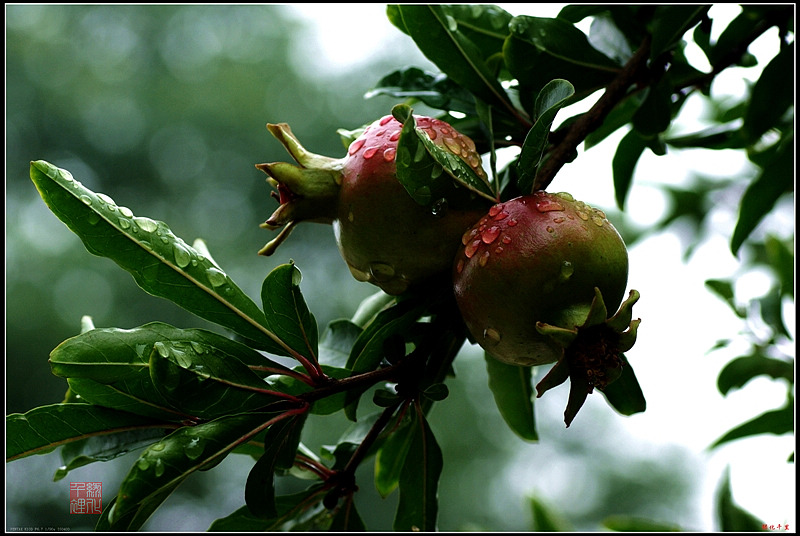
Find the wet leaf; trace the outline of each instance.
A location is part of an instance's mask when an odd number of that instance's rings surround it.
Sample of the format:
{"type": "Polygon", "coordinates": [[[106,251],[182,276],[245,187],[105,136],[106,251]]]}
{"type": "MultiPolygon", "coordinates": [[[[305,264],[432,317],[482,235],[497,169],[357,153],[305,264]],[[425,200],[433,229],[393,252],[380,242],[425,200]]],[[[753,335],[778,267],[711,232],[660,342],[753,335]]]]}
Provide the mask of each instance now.
{"type": "Polygon", "coordinates": [[[377,490],[384,499],[398,487],[403,469],[416,432],[409,421],[405,421],[402,425],[393,430],[376,453],[374,479],[377,490]]]}
{"type": "Polygon", "coordinates": [[[366,94],[364,98],[371,98],[375,96],[384,95],[400,99],[414,98],[435,109],[450,111],[457,111],[470,115],[475,115],[475,100],[472,94],[441,73],[429,73],[415,67],[411,67],[403,70],[394,71],[380,80],[373,89],[366,94]]]}
{"type": "Polygon", "coordinates": [[[720,373],[717,380],[717,386],[721,394],[726,395],[733,389],[741,388],[752,379],[762,375],[768,376],[774,379],[785,379],[793,384],[794,379],[794,363],[764,356],[755,352],[754,354],[737,358],[727,363],[720,373]]]}
{"type": "Polygon", "coordinates": [[[283,344],[268,330],[265,316],[252,300],[240,290],[220,267],[175,235],[165,223],[134,215],[130,209],[118,206],[106,195],[93,192],[74,179],[69,171],[57,168],[46,161],[31,162],[30,176],[41,196],[51,211],[79,236],[90,253],[109,258],[131,274],[142,289],[153,295],[167,299],[202,318],[221,325],[255,342],[259,348],[281,355],[287,355],[283,344]]]}
{"type": "MultiPolygon", "coordinates": [[[[6,456],[7,462],[33,455],[51,452],[55,448],[92,437],[109,436],[131,432],[120,445],[136,443],[155,429],[160,433],[165,429],[175,428],[174,424],[150,419],[128,413],[84,403],[67,403],[42,406],[31,410],[23,414],[11,414],[6,417],[6,456]]],[[[109,445],[116,440],[108,439],[109,445]]]]}
{"type": "Polygon", "coordinates": [[[302,512],[310,506],[320,501],[325,492],[322,488],[322,484],[316,484],[303,491],[289,495],[276,496],[275,503],[277,516],[267,519],[260,518],[252,514],[246,505],[225,517],[214,521],[207,531],[212,532],[260,532],[277,531],[288,521],[302,512]]]}

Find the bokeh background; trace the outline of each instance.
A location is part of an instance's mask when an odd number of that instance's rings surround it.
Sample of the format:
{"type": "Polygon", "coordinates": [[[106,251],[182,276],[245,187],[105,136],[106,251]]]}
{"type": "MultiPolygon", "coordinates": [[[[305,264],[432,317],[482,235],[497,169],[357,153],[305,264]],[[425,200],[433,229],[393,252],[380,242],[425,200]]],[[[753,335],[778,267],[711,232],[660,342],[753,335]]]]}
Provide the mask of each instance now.
{"type": "MultiPolygon", "coordinates": [[[[257,226],[276,206],[257,163],[290,159],[265,128],[266,122],[287,122],[309,150],[337,157],[345,152],[336,130],[356,128],[388,113],[395,101],[386,97],[363,98],[382,76],[407,65],[433,69],[408,38],[388,23],[382,4],[229,5],[225,6],[181,5],[6,5],[6,414],[61,401],[67,384],[49,373],[47,354],[63,340],[78,333],[82,315],[90,315],[98,327],[134,327],[156,319],[181,327],[217,328],[160,299],[145,294],[114,262],[89,255],[79,240],[45,207],[28,176],[29,161],[43,159],[67,169],[93,191],[106,193],[136,213],[164,221],[185,240],[203,237],[215,258],[246,293],[258,297],[263,278],[275,266],[293,259],[303,274],[302,290],[322,329],[333,319],[349,317],[374,288],[353,280],[338,255],[330,226],[305,224],[269,259],[255,254],[273,235],[257,226]]],[[[457,360],[450,397],[435,407],[430,418],[446,459],[440,490],[440,530],[529,531],[532,497],[554,508],[577,530],[597,530],[609,514],[635,515],[698,531],[715,530],[714,492],[724,472],[730,469],[735,501],[766,523],[795,525],[795,467],[785,461],[794,446],[794,437],[755,437],[710,452],[708,445],[734,425],[782,404],[786,394],[773,381],[757,379],[724,399],[716,390],[716,373],[742,348],[708,352],[719,339],[735,338],[744,328],[727,306],[704,289],[704,279],[740,275],[736,297],[746,302],[768,289],[770,275],[757,271],[743,273],[727,245],[736,215],[738,198],[715,199],[701,230],[681,221],[655,233],[647,233],[671,207],[662,185],[690,186],[695,181],[741,179],[742,190],[756,170],[734,150],[713,155],[684,151],[640,161],[626,214],[615,212],[610,161],[621,132],[568,165],[551,186],[608,211],[631,246],[631,286],[643,293],[635,314],[643,318],[639,341],[629,355],[649,403],[646,413],[626,418],[616,414],[595,394],[568,431],[561,422],[567,391],[555,390],[536,403],[540,442],[527,444],[508,430],[492,403],[481,352],[466,346],[457,360]]],[[[6,465],[6,530],[22,527],[90,529],[95,519],[68,514],[68,481],[101,481],[108,502],[137,454],[77,469],[62,481],[51,481],[61,457],[55,452],[6,465]]],[[[149,521],[144,530],[201,530],[244,504],[243,487],[252,459],[230,456],[219,468],[192,476],[149,521]]],[[[371,530],[390,530],[396,495],[382,500],[371,485],[369,462],[360,470],[359,510],[371,530]]],[[[303,441],[314,450],[334,442],[347,424],[343,417],[311,419],[303,441]]],[[[794,200],[786,198],[759,231],[794,237],[794,200]]],[[[713,88],[719,97],[741,95],[759,71],[733,68],[713,88]]],[[[560,4],[504,5],[513,14],[555,16],[560,4]]],[[[737,7],[725,4],[710,14],[731,20],[737,7]]],[[[685,116],[699,119],[705,110],[690,100],[685,116]]],[[[794,302],[783,306],[794,334],[794,302]]]]}

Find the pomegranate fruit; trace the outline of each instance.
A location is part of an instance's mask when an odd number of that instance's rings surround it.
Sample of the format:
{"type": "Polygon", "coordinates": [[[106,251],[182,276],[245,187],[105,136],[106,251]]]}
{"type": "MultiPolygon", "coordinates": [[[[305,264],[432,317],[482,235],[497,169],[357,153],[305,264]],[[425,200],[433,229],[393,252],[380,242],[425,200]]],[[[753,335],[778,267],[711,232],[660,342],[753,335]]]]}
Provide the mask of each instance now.
{"type": "Polygon", "coordinates": [[[602,211],[593,208],[565,193],[553,194],[540,191],[495,205],[471,228],[464,233],[453,266],[454,291],[461,314],[474,340],[491,356],[508,364],[530,366],[557,363],[537,387],[538,395],[570,378],[572,385],[566,419],[569,424],[587,395],[594,387],[603,388],[619,376],[624,362],[620,355],[634,344],[639,320],[631,321],[632,307],[640,295],[634,290],[620,307],[627,283],[628,261],[625,243],[602,211]],[[609,319],[607,310],[620,310],[609,319]]]}
{"type": "MultiPolygon", "coordinates": [[[[268,175],[280,205],[261,227],[273,230],[283,228],[277,237],[258,253],[271,255],[296,224],[305,220],[332,224],[341,255],[356,279],[373,283],[389,294],[396,295],[438,274],[448,274],[461,234],[486,210],[487,202],[454,185],[446,201],[425,206],[416,202],[397,179],[395,158],[402,125],[395,117],[388,115],[370,124],[359,137],[350,144],[345,157],[338,159],[314,154],[304,149],[287,124],[267,124],[269,131],[283,144],[299,165],[282,162],[256,165],[268,175]]],[[[414,115],[415,123],[438,146],[458,156],[480,177],[486,176],[472,140],[458,132],[445,122],[434,118],[414,115]]]]}

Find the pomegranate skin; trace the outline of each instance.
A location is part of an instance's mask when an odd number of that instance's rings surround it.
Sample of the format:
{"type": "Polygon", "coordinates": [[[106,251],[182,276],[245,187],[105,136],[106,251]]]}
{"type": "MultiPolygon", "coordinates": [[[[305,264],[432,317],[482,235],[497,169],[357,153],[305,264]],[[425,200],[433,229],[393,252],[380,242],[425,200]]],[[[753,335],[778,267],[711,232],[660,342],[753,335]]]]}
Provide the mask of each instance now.
{"type": "Polygon", "coordinates": [[[619,234],[602,212],[574,199],[570,195],[536,192],[493,206],[486,215],[464,234],[453,264],[454,293],[462,316],[474,340],[497,360],[514,365],[533,366],[555,362],[563,355],[563,347],[537,331],[536,324],[540,322],[568,329],[575,329],[586,320],[597,287],[601,292],[609,311],[620,306],[627,284],[628,260],[625,244],[619,234]]]}
{"type": "MultiPolygon", "coordinates": [[[[342,164],[342,180],[339,194],[337,216],[333,223],[335,236],[341,254],[355,279],[375,284],[389,294],[397,295],[437,274],[448,274],[462,233],[487,210],[485,201],[470,198],[463,189],[456,191],[443,203],[432,206],[422,206],[415,202],[397,179],[395,161],[397,142],[403,125],[391,116],[386,116],[371,124],[358,139],[352,142],[342,164]]],[[[473,142],[441,120],[423,116],[415,116],[416,126],[425,131],[434,143],[458,155],[480,175],[484,174],[473,142]]]]}

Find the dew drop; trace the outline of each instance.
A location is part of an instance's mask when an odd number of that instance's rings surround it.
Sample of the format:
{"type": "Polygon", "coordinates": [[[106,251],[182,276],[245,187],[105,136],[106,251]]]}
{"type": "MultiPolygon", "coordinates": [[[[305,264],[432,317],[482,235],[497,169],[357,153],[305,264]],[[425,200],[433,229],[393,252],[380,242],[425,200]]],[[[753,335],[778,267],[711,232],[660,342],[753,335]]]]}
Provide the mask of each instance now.
{"type": "Polygon", "coordinates": [[[96,193],[97,197],[102,201],[110,205],[116,206],[116,204],[114,200],[107,195],[103,193],[96,193]]]}
{"type": "Polygon", "coordinates": [[[561,223],[565,221],[565,218],[563,217],[558,217],[553,219],[553,222],[557,224],[561,223]]]}
{"type": "Polygon", "coordinates": [[[379,147],[375,146],[366,149],[363,154],[363,158],[366,159],[370,159],[376,154],[379,149],[379,147]]]}
{"type": "Polygon", "coordinates": [[[501,335],[499,331],[493,328],[488,328],[484,329],[483,336],[486,342],[490,344],[495,345],[499,343],[501,339],[501,335]]]}
{"type": "Polygon", "coordinates": [[[150,461],[146,458],[141,458],[137,461],[136,465],[138,469],[142,471],[146,471],[150,466],[150,461]]]}
{"type": "Polygon", "coordinates": [[[189,251],[179,243],[177,241],[174,245],[174,255],[176,263],[180,268],[184,268],[190,264],[191,260],[191,255],[189,251]]]}
{"type": "Polygon", "coordinates": [[[503,244],[509,244],[512,240],[510,236],[506,235],[501,239],[501,240],[503,244]]]}
{"type": "Polygon", "coordinates": [[[554,229],[555,230],[552,226],[547,226],[546,229],[547,232],[550,233],[554,233],[554,229]]]}
{"type": "Polygon", "coordinates": [[[574,201],[574,199],[572,195],[566,192],[559,192],[555,194],[555,195],[567,201],[574,201]]]}
{"type": "Polygon", "coordinates": [[[392,147],[386,149],[383,153],[383,157],[386,162],[391,162],[395,159],[396,153],[396,148],[392,147]]]}
{"type": "Polygon", "coordinates": [[[507,218],[509,215],[507,212],[503,211],[494,216],[494,220],[496,221],[500,221],[507,218]]]}
{"type": "Polygon", "coordinates": [[[386,282],[392,279],[395,275],[395,269],[391,265],[384,263],[378,262],[374,262],[370,264],[369,269],[373,280],[380,282],[386,282]]]}
{"type": "Polygon", "coordinates": [[[465,263],[464,259],[460,257],[457,263],[456,268],[457,273],[461,273],[463,270],[465,263]]]}
{"type": "Polygon", "coordinates": [[[156,477],[159,477],[163,475],[165,471],[165,466],[160,458],[155,460],[154,467],[154,472],[156,477]]]}
{"type": "Polygon", "coordinates": [[[503,252],[504,248],[502,246],[498,246],[495,250],[496,255],[497,254],[501,254],[503,252]]]}
{"type": "Polygon", "coordinates": [[[158,226],[157,222],[149,218],[145,217],[134,217],[133,220],[143,231],[148,232],[153,232],[157,230],[158,226]]]}
{"type": "Polygon", "coordinates": [[[129,218],[133,217],[133,212],[129,208],[124,206],[120,206],[119,209],[121,215],[127,218],[129,218]]]}
{"type": "Polygon", "coordinates": [[[513,227],[517,225],[518,223],[518,221],[516,219],[512,218],[507,222],[507,224],[509,227],[513,227]]]}
{"type": "Polygon", "coordinates": [[[592,218],[593,223],[597,225],[598,227],[602,227],[604,224],[604,219],[597,215],[593,215],[592,218]]]}
{"type": "Polygon", "coordinates": [[[82,202],[88,206],[92,204],[92,199],[87,195],[82,195],[80,198],[82,202]]]}
{"type": "Polygon", "coordinates": [[[582,211],[576,211],[576,213],[581,220],[587,221],[589,218],[588,214],[582,211]]]}
{"type": "Polygon", "coordinates": [[[356,153],[361,149],[365,142],[365,139],[361,138],[356,140],[350,145],[350,146],[348,150],[348,154],[352,156],[356,153]]]}
{"type": "Polygon", "coordinates": [[[436,217],[442,217],[446,215],[448,208],[448,202],[446,198],[442,198],[433,203],[431,210],[431,214],[436,217]]]}
{"type": "Polygon", "coordinates": [[[461,150],[460,144],[457,139],[452,138],[448,137],[444,139],[444,144],[452,153],[457,155],[460,154],[461,150]]]}
{"type": "Polygon", "coordinates": [[[90,225],[95,225],[99,222],[101,218],[99,214],[92,212],[87,216],[87,220],[90,225]]]}
{"type": "Polygon", "coordinates": [[[393,117],[394,116],[389,116],[387,115],[380,120],[379,123],[380,126],[384,126],[391,121],[392,121],[393,117]]]}
{"type": "Polygon", "coordinates": [[[390,136],[389,141],[394,142],[398,141],[401,134],[401,130],[397,130],[390,136]]]}
{"type": "Polygon", "coordinates": [[[156,451],[163,451],[166,447],[165,443],[161,442],[158,442],[149,447],[149,450],[156,451]]]}
{"type": "Polygon", "coordinates": [[[565,281],[569,279],[573,275],[574,271],[574,267],[571,262],[567,261],[563,261],[560,271],[559,277],[561,281],[565,281]]]}
{"type": "Polygon", "coordinates": [[[500,226],[492,226],[487,229],[481,234],[481,238],[484,243],[490,244],[496,240],[500,233],[500,226]]]}
{"type": "Polygon", "coordinates": [[[473,228],[471,229],[470,229],[464,233],[461,240],[462,244],[466,246],[478,233],[478,229],[473,228]]]}
{"type": "Polygon", "coordinates": [[[434,129],[426,129],[425,131],[426,133],[432,141],[435,140],[438,136],[437,131],[434,129]]]}
{"type": "Polygon", "coordinates": [[[202,455],[204,448],[201,438],[197,437],[192,438],[188,438],[188,440],[184,446],[184,452],[189,459],[193,460],[198,458],[202,455]]]}
{"type": "Polygon", "coordinates": [[[215,287],[221,286],[225,283],[227,278],[226,274],[222,271],[214,267],[209,267],[206,272],[210,283],[215,287]]]}
{"type": "Polygon", "coordinates": [[[489,261],[490,255],[489,251],[484,251],[481,255],[478,260],[479,265],[483,267],[487,265],[488,261],[489,261]]]}
{"type": "Polygon", "coordinates": [[[472,241],[465,249],[465,254],[468,258],[472,258],[482,243],[483,242],[479,239],[472,241]]]}
{"type": "Polygon", "coordinates": [[[503,208],[503,204],[499,204],[492,206],[489,210],[488,214],[491,218],[495,216],[501,212],[503,208]]]}
{"type": "Polygon", "coordinates": [[[432,179],[436,179],[440,176],[441,176],[444,171],[443,167],[439,165],[434,165],[431,171],[431,177],[432,179]]]}

